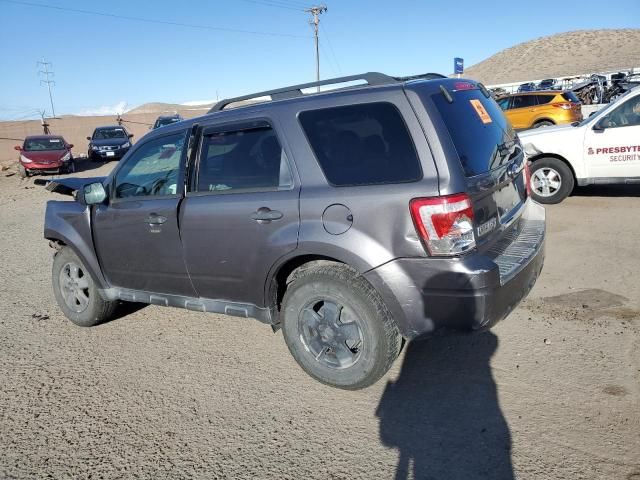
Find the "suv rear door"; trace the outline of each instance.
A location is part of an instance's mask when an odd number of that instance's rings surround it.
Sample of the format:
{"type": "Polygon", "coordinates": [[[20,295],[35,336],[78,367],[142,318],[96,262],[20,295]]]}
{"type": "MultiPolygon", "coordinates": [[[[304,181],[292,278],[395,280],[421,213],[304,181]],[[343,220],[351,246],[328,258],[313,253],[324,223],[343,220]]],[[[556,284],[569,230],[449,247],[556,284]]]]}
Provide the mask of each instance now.
{"type": "Polygon", "coordinates": [[[264,305],[265,280],[270,269],[278,259],[296,248],[299,228],[299,183],[283,146],[282,137],[276,133],[273,120],[262,118],[230,123],[220,123],[204,127],[201,131],[196,163],[190,181],[190,189],[181,210],[181,233],[188,270],[197,293],[204,298],[253,304],[260,307],[264,305]]]}

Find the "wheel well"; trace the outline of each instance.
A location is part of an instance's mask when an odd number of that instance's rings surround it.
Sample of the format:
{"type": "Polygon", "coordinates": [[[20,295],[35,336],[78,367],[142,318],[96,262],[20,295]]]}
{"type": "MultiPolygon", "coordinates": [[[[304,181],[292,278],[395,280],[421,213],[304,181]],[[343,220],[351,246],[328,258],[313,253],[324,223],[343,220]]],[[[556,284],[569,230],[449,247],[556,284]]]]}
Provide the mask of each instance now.
{"type": "Polygon", "coordinates": [[[553,154],[543,153],[530,158],[529,159],[530,162],[534,163],[539,160],[546,158],[553,158],[562,161],[569,168],[573,176],[575,182],[577,178],[572,165],[563,157],[557,154],[553,154]]]}
{"type": "Polygon", "coordinates": [[[542,122],[549,122],[555,125],[556,123],[555,121],[550,118],[539,118],[532,124],[535,125],[536,125],[542,122]]]}
{"type": "Polygon", "coordinates": [[[270,304],[275,306],[278,312],[280,309],[281,303],[288,285],[293,280],[292,274],[300,267],[311,262],[326,261],[338,263],[343,263],[336,259],[330,257],[317,255],[302,255],[289,260],[280,267],[272,279],[269,291],[270,304]]]}

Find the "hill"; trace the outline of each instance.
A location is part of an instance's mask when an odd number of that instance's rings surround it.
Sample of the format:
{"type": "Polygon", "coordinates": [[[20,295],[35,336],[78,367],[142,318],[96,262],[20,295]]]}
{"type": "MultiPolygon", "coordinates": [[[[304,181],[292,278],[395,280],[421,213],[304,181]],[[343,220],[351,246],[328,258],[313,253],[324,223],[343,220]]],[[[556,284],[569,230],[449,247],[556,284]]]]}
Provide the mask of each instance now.
{"type": "Polygon", "coordinates": [[[200,111],[205,112],[209,110],[213,104],[193,105],[173,104],[169,103],[155,102],[153,103],[147,103],[134,108],[126,112],[126,114],[147,114],[151,113],[158,114],[172,114],[176,112],[181,113],[187,111],[200,111]]]}
{"type": "Polygon", "coordinates": [[[594,72],[640,67],[640,29],[610,29],[606,30],[588,30],[567,32],[539,38],[519,44],[501,51],[490,57],[466,69],[464,76],[491,85],[575,75],[594,72]]]}

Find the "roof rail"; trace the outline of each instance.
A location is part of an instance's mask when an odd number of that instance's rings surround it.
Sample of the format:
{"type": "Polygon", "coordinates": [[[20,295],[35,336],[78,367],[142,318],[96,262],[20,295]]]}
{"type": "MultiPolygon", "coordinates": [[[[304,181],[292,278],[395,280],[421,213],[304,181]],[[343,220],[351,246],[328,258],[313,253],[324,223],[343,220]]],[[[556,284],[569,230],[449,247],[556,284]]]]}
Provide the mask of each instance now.
{"type": "Polygon", "coordinates": [[[302,91],[304,89],[348,82],[363,80],[370,86],[375,86],[399,83],[419,79],[424,79],[428,80],[448,77],[435,73],[429,73],[404,77],[393,77],[377,72],[368,72],[362,74],[340,77],[275,89],[264,91],[242,96],[225,99],[218,102],[210,109],[208,113],[220,111],[229,105],[233,103],[269,96],[273,100],[278,100],[299,97],[304,95],[302,91]]]}

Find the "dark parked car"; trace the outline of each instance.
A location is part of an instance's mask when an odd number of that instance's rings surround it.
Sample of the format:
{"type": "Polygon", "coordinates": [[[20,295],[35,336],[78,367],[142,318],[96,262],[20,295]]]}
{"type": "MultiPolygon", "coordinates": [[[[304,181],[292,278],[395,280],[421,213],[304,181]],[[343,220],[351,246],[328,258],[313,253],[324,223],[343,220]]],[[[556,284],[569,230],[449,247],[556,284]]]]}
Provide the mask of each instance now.
{"type": "Polygon", "coordinates": [[[51,201],[46,205],[45,236],[57,250],[53,263],[53,291],[64,314],[76,324],[88,327],[108,319],[118,301],[138,302],[255,318],[282,331],[289,350],[304,370],[319,381],[345,389],[364,388],[379,379],[393,364],[405,339],[414,339],[444,328],[483,331],[508,315],[532,288],[542,268],[545,231],[545,209],[528,198],[528,172],[520,142],[495,101],[480,83],[428,74],[411,80],[371,73],[268,91],[219,102],[207,115],[149,132],[107,178],[55,180],[47,188],[67,195],[77,191],[75,202],[51,201]],[[303,94],[304,89],[359,80],[368,84],[326,92],[303,94]],[[226,109],[231,104],[268,95],[272,101],[226,109]]]}
{"type": "Polygon", "coordinates": [[[176,115],[159,116],[156,120],[152,128],[155,129],[185,120],[178,114],[174,114],[176,115]]]}
{"type": "Polygon", "coordinates": [[[559,88],[556,86],[557,80],[555,79],[544,79],[539,82],[536,88],[538,90],[556,90],[559,88]]]}
{"type": "Polygon", "coordinates": [[[61,173],[70,173],[75,171],[75,166],[71,150],[74,146],[66,142],[63,137],[54,135],[38,135],[26,137],[22,145],[18,145],[13,147],[20,152],[19,161],[19,173],[22,178],[38,173],[45,173],[50,174],[61,173]]]}
{"type": "Polygon", "coordinates": [[[95,129],[91,137],[86,137],[89,141],[88,150],[88,157],[92,160],[114,160],[122,158],[127,152],[131,146],[131,139],[134,135],[130,133],[122,126],[103,126],[95,129]]]}
{"type": "Polygon", "coordinates": [[[527,92],[536,90],[536,86],[535,83],[529,82],[527,83],[521,84],[518,88],[518,92],[527,92]]]}

